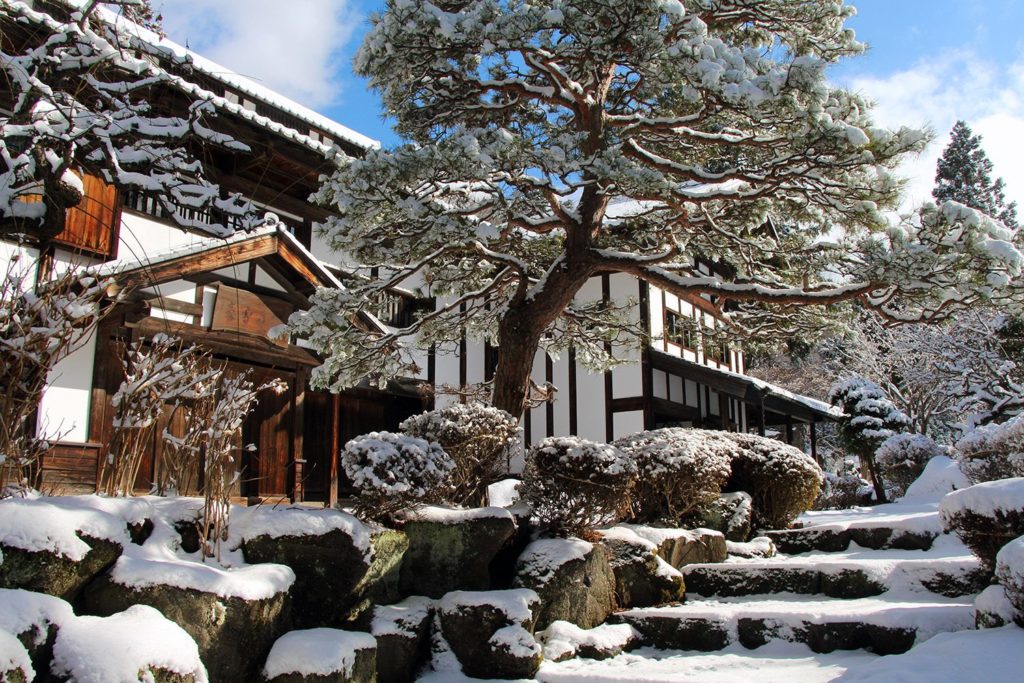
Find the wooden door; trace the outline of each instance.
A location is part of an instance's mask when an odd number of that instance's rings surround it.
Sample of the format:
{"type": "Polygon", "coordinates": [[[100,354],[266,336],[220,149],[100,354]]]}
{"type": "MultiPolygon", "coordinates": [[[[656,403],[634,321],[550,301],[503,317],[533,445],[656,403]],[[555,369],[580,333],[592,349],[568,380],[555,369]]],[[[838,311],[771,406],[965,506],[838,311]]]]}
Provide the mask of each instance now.
{"type": "Polygon", "coordinates": [[[253,367],[249,379],[258,386],[276,379],[286,383],[287,389],[279,394],[269,391],[261,392],[254,408],[247,416],[243,425],[243,443],[255,445],[255,450],[246,450],[242,455],[242,496],[278,497],[290,494],[293,485],[291,481],[291,468],[294,430],[293,425],[293,408],[295,393],[295,373],[276,369],[253,367]]]}

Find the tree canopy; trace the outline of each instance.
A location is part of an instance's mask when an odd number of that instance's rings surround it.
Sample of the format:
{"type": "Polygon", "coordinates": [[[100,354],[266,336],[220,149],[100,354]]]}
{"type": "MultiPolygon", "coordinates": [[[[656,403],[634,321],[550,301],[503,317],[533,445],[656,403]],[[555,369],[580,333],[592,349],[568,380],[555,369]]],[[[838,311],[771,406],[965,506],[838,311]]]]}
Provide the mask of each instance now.
{"type": "Polygon", "coordinates": [[[63,230],[66,211],[82,200],[81,172],[95,175],[120,187],[152,195],[184,226],[224,235],[256,223],[250,203],[238,197],[222,197],[218,186],[207,180],[190,144],[194,142],[245,151],[248,147],[210,128],[209,120],[215,113],[212,95],[187,79],[189,59],[141,38],[135,26],[105,15],[101,4],[125,5],[131,17],[155,22],[147,4],[134,1],[74,4],[58,0],[38,4],[39,10],[13,0],[0,0],[0,64],[5,82],[0,89],[0,234],[22,234],[47,239],[63,230]],[[224,219],[217,223],[188,222],[175,208],[213,209],[224,219]],[[177,111],[163,111],[153,103],[161,89],[174,90],[186,99],[177,111]]]}
{"type": "Polygon", "coordinates": [[[929,205],[897,224],[887,220],[902,184],[891,172],[904,155],[920,151],[929,138],[920,130],[879,128],[871,119],[869,102],[859,95],[827,84],[826,65],[863,51],[845,22],[854,10],[841,1],[745,0],[389,0],[356,56],[356,68],[378,92],[407,142],[340,167],[318,195],[339,214],[323,228],[331,245],[365,267],[368,278],[344,292],[320,292],[311,311],[292,325],[327,357],[313,381],[338,389],[369,375],[385,378],[406,373],[414,360],[409,345],[453,345],[463,328],[473,337],[492,337],[500,347],[493,391],[495,405],[518,415],[522,410],[535,351],[575,349],[577,358],[597,369],[609,364],[604,343],[622,330],[621,310],[575,297],[589,278],[602,273],[627,273],[682,296],[707,296],[737,332],[758,336],[816,326],[829,306],[856,299],[892,321],[941,319],[955,309],[998,296],[1019,277],[1022,260],[1009,230],[962,204],[929,205]],[[369,338],[353,321],[356,310],[374,310],[395,287],[420,287],[439,300],[437,309],[386,335],[369,338]],[[715,265],[710,276],[694,272],[695,257],[715,265]]]}

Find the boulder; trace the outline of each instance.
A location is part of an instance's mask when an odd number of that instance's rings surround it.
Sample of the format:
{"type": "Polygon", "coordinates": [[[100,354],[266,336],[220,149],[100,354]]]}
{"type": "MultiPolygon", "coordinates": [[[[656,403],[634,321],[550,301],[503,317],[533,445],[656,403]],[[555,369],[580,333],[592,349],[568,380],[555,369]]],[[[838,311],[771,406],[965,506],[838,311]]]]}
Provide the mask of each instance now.
{"type": "Polygon", "coordinates": [[[457,591],[447,594],[438,604],[438,616],[442,634],[466,675],[479,678],[498,679],[532,679],[542,662],[542,652],[532,635],[541,601],[535,592],[524,588],[500,591],[476,592],[457,591]]]}
{"type": "Polygon", "coordinates": [[[1017,622],[1024,623],[1024,616],[1014,606],[1010,601],[1003,586],[999,585],[990,585],[975,598],[975,616],[976,628],[980,629],[991,628],[999,628],[1017,622]]]}
{"type": "Polygon", "coordinates": [[[33,668],[37,671],[44,672],[49,671],[52,658],[53,646],[57,631],[62,624],[74,618],[74,614],[71,605],[64,600],[45,594],[21,590],[0,589],[0,632],[16,637],[29,654],[33,668]]]}
{"type": "Polygon", "coordinates": [[[370,632],[377,640],[377,683],[401,683],[414,680],[416,671],[430,658],[430,637],[434,603],[429,598],[414,596],[394,605],[378,606],[374,608],[370,632]]]}
{"type": "Polygon", "coordinates": [[[263,670],[264,679],[270,683],[376,683],[377,646],[373,637],[367,634],[326,628],[291,631],[282,636],[274,643],[263,670]]]}
{"type": "Polygon", "coordinates": [[[155,608],[186,631],[195,641],[212,680],[224,683],[253,681],[259,677],[261,665],[275,640],[288,628],[291,618],[291,605],[288,590],[295,577],[286,566],[268,564],[229,570],[206,564],[179,562],[163,562],[122,557],[110,572],[97,578],[82,594],[85,611],[100,615],[111,615],[135,605],[147,605],[155,608]]]}
{"type": "Polygon", "coordinates": [[[777,549],[775,544],[772,539],[766,536],[760,536],[754,538],[747,542],[735,542],[727,540],[726,543],[727,552],[731,556],[746,558],[769,558],[774,557],[777,553],[777,549]]]}
{"type": "Polygon", "coordinates": [[[587,630],[605,622],[615,608],[616,579],[610,564],[610,553],[605,547],[577,539],[541,539],[530,544],[518,559],[515,586],[535,591],[540,597],[541,605],[536,626],[542,630],[557,620],[567,621],[587,630]]]}
{"type": "Polygon", "coordinates": [[[636,525],[619,525],[631,530],[640,537],[654,544],[658,549],[658,555],[676,569],[692,564],[719,563],[725,560],[728,555],[724,534],[715,530],[698,528],[693,530],[660,528],[636,525]]]}
{"type": "Polygon", "coordinates": [[[752,500],[750,495],[742,491],[721,494],[717,500],[693,515],[690,520],[696,526],[722,532],[727,541],[744,542],[750,537],[752,526],[752,500]]]}
{"type": "Polygon", "coordinates": [[[492,587],[491,565],[503,547],[512,540],[516,532],[516,523],[510,510],[495,507],[461,510],[433,507],[425,507],[405,515],[403,530],[408,538],[409,546],[402,560],[399,583],[402,595],[422,595],[437,599],[453,590],[486,590],[492,587]]]}
{"type": "Polygon", "coordinates": [[[0,501],[0,552],[3,560],[0,564],[0,588],[17,588],[44,593],[73,601],[87,583],[114,563],[130,540],[125,522],[119,517],[100,510],[85,508],[75,509],[56,504],[45,498],[33,499],[9,498],[0,501]]]}
{"type": "Polygon", "coordinates": [[[335,510],[327,510],[258,508],[244,511],[250,513],[240,520],[233,519],[233,533],[238,535],[246,561],[252,563],[274,563],[286,565],[294,571],[296,579],[291,591],[294,623],[297,628],[336,627],[355,622],[377,602],[392,602],[399,599],[398,580],[402,557],[409,544],[404,533],[384,528],[369,529],[351,515],[335,510]]]}
{"type": "Polygon", "coordinates": [[[24,645],[13,635],[4,631],[0,631],[0,682],[7,683],[28,683],[35,679],[35,672],[31,658],[24,645]]]}
{"type": "Polygon", "coordinates": [[[605,624],[586,631],[568,622],[556,621],[545,630],[537,634],[537,638],[542,643],[545,660],[558,662],[577,657],[599,660],[608,659],[619,655],[639,642],[639,634],[628,624],[605,624]]]}
{"type": "Polygon", "coordinates": [[[624,527],[614,527],[603,532],[601,543],[610,552],[610,563],[615,579],[616,604],[621,608],[651,606],[683,600],[685,588],[682,574],[659,556],[657,546],[635,534],[632,530],[624,527]]]}
{"type": "Polygon", "coordinates": [[[107,617],[83,616],[74,618],[61,625],[55,641],[50,681],[129,681],[144,680],[156,683],[201,683],[207,681],[207,673],[194,640],[180,627],[149,606],[133,605],[124,611],[107,617]]]}

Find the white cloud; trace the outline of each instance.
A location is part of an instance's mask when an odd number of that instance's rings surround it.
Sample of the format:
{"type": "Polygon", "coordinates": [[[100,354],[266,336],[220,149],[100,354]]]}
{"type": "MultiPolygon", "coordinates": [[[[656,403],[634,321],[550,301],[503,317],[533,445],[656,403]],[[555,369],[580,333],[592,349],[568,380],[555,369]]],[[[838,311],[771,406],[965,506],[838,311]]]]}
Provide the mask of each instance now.
{"type": "Polygon", "coordinates": [[[1024,61],[1010,66],[998,65],[980,59],[970,51],[955,51],[934,59],[922,61],[906,70],[882,76],[857,76],[844,84],[876,101],[875,116],[878,123],[890,128],[906,125],[916,127],[929,126],[935,133],[935,141],[917,158],[905,161],[899,172],[910,180],[903,208],[910,208],[930,199],[937,161],[949,140],[949,132],[956,121],[962,118],[983,140],[982,145],[995,168],[994,176],[1006,180],[1008,200],[1016,200],[1024,212],[1024,61]]]}
{"type": "Polygon", "coordinates": [[[353,31],[363,19],[347,0],[156,0],[154,4],[164,15],[164,29],[171,40],[184,44],[204,56],[310,107],[317,108],[337,103],[345,80],[350,75],[351,65],[339,57],[339,51],[352,37],[353,31]]]}

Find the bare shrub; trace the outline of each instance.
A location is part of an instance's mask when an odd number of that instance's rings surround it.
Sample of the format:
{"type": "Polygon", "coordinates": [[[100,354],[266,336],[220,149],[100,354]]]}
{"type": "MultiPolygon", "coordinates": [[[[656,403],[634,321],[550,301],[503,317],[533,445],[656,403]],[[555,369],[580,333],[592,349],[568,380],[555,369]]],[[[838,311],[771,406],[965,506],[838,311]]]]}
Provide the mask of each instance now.
{"type": "Polygon", "coordinates": [[[922,473],[929,460],[934,457],[947,454],[945,450],[923,434],[898,434],[886,440],[875,453],[875,460],[884,481],[894,497],[899,497],[905,494],[906,490],[922,473]]]}
{"type": "Polygon", "coordinates": [[[736,444],[719,432],[681,428],[667,428],[642,432],[615,441],[613,445],[619,448],[634,461],[637,472],[637,481],[632,493],[632,519],[641,523],[659,522],[678,523],[681,518],[698,509],[716,503],[730,472],[730,462],[737,450],[736,444]]]}
{"type": "Polygon", "coordinates": [[[206,355],[196,346],[183,347],[180,339],[158,333],[151,341],[139,340],[128,347],[120,359],[125,377],[112,399],[114,430],[106,460],[101,467],[99,491],[107,495],[114,496],[132,495],[140,468],[153,438],[157,423],[165,405],[196,399],[205,391],[217,372],[212,368],[206,355]]]}
{"type": "Polygon", "coordinates": [[[41,473],[40,460],[58,434],[37,435],[35,416],[50,373],[57,363],[85,342],[106,310],[104,299],[107,287],[112,281],[99,281],[87,272],[70,271],[32,287],[28,269],[15,258],[9,262],[0,291],[0,436],[0,495],[15,495],[39,486],[41,473]]]}
{"type": "Polygon", "coordinates": [[[488,485],[503,478],[508,473],[511,460],[521,447],[518,421],[505,411],[478,403],[456,404],[410,417],[400,424],[399,429],[408,435],[438,443],[454,462],[454,468],[449,478],[450,488],[446,496],[449,501],[457,505],[480,506],[485,504],[488,485]]]}
{"type": "Polygon", "coordinates": [[[630,506],[630,495],[637,478],[636,466],[632,459],[613,445],[590,442],[576,437],[549,437],[532,448],[528,454],[522,482],[519,489],[523,500],[528,503],[545,530],[556,535],[575,536],[589,535],[595,527],[615,523],[625,518],[630,506]]]}
{"type": "Polygon", "coordinates": [[[818,496],[822,481],[822,472],[813,459],[798,449],[771,438],[739,433],[726,433],[737,444],[738,450],[731,463],[731,474],[725,488],[729,491],[744,491],[751,495],[753,503],[753,525],[759,529],[784,529],[798,516],[812,507],[818,496]]]}
{"type": "Polygon", "coordinates": [[[347,442],[341,456],[342,467],[356,490],[355,511],[361,518],[385,522],[390,521],[396,512],[425,502],[438,502],[449,484],[448,479],[455,467],[455,463],[439,445],[416,437],[388,432],[372,432],[347,442]]]}

